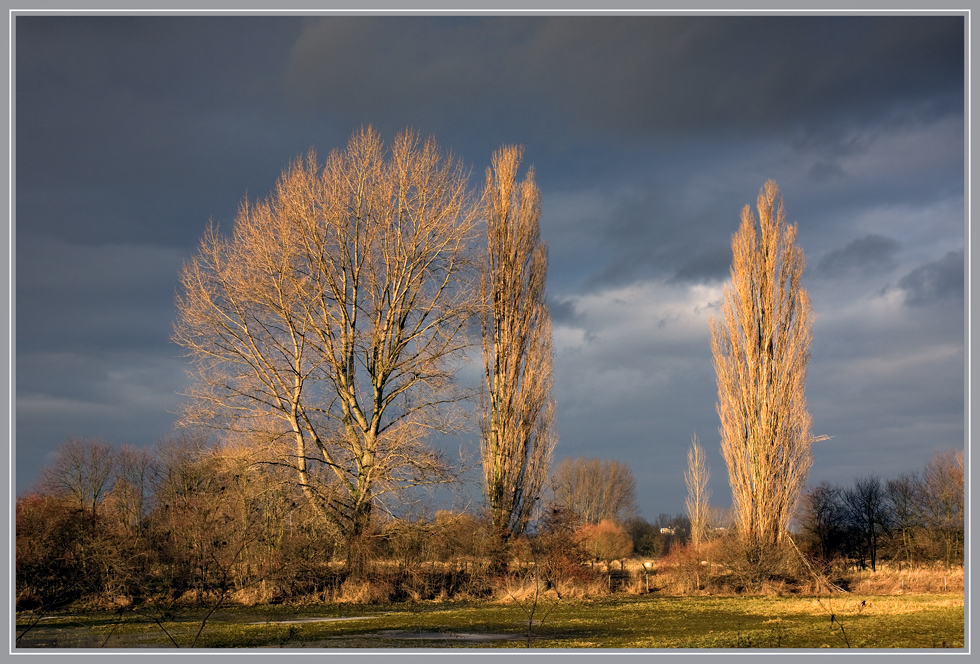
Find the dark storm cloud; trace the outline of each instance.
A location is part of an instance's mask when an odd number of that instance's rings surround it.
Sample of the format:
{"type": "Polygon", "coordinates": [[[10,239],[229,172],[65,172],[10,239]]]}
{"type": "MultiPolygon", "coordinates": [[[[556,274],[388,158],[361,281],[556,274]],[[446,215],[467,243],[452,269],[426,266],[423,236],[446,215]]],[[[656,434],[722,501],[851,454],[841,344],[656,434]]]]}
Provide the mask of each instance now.
{"type": "Polygon", "coordinates": [[[248,187],[265,192],[287,160],[310,145],[308,136],[296,142],[285,123],[269,121],[281,109],[282,93],[279,77],[284,53],[299,25],[297,20],[230,18],[126,17],[67,17],[31,16],[16,19],[17,202],[22,231],[54,234],[78,243],[162,241],[177,245],[195,241],[211,213],[229,217],[248,187]],[[228,204],[213,210],[213,192],[225,190],[228,204]]]}
{"type": "Polygon", "coordinates": [[[837,277],[808,279],[817,317],[809,391],[818,433],[835,434],[839,447],[818,451],[812,477],[847,483],[854,468],[876,468],[882,456],[898,471],[920,467],[928,443],[954,447],[962,437],[962,344],[964,19],[960,17],[814,16],[768,17],[337,17],[299,19],[270,17],[16,17],[17,488],[30,481],[45,454],[70,435],[100,435],[114,442],[150,442],[170,430],[187,363],[170,339],[179,265],[192,255],[209,216],[228,230],[240,200],[265,196],[288,161],[314,145],[322,155],[344,145],[355,128],[373,122],[387,140],[407,125],[433,136],[472,166],[476,187],[493,150],[505,143],[523,143],[543,193],[542,235],[549,246],[549,299],[554,325],[560,442],[556,456],[604,456],[629,462],[638,478],[644,516],[683,510],[685,453],[695,430],[710,453],[716,501],[725,505],[725,471],[719,448],[707,318],[718,310],[740,212],[769,177],[778,181],[816,278],[824,261],[837,277]],[[927,317],[904,305],[936,301],[927,317]]]}
{"type": "Polygon", "coordinates": [[[146,245],[109,244],[101,246],[79,245],[28,235],[18,238],[16,347],[17,439],[28,443],[17,449],[18,470],[29,482],[44,460],[44,455],[71,435],[100,436],[116,443],[148,444],[172,430],[180,392],[186,389],[185,363],[180,358],[181,350],[168,340],[173,326],[176,276],[185,257],[183,250],[146,245]]]}
{"type": "MultiPolygon", "coordinates": [[[[724,245],[719,245],[702,251],[686,262],[677,270],[675,280],[682,281],[700,282],[724,279],[728,275],[732,256],[730,248],[724,245]]],[[[710,244],[705,241],[705,245],[710,244]]]]}
{"type": "Polygon", "coordinates": [[[552,137],[575,140],[575,132],[599,132],[607,136],[668,135],[678,131],[723,131],[730,129],[770,132],[796,125],[866,119],[873,114],[906,112],[921,116],[961,109],[964,62],[962,17],[877,17],[873,18],[809,17],[658,17],[473,18],[469,19],[335,18],[309,21],[291,56],[290,86],[297,101],[346,117],[407,118],[457,118],[546,132],[552,137]]]}
{"type": "Polygon", "coordinates": [[[571,299],[553,298],[549,297],[547,302],[549,313],[554,324],[573,324],[579,320],[579,316],[576,314],[574,303],[571,299]]]}
{"type": "Polygon", "coordinates": [[[927,305],[949,297],[962,298],[964,294],[964,250],[949,252],[942,258],[919,267],[904,276],[898,283],[898,287],[904,291],[906,303],[911,306],[927,305]]]}
{"type": "MultiPolygon", "coordinates": [[[[176,287],[176,276],[185,258],[181,250],[143,245],[111,244],[98,247],[75,245],[53,240],[40,241],[28,235],[17,242],[21,255],[18,267],[17,295],[19,315],[17,323],[19,353],[57,347],[60,351],[86,349],[99,352],[110,352],[164,349],[174,356],[177,349],[168,342],[175,310],[173,300],[176,287]]],[[[31,380],[31,373],[18,374],[18,381],[31,380]]]]}
{"type": "Polygon", "coordinates": [[[831,277],[844,275],[854,271],[866,274],[876,273],[889,270],[896,265],[895,257],[900,248],[900,244],[894,239],[879,235],[872,234],[853,241],[843,248],[835,250],[827,254],[817,263],[816,270],[817,275],[831,277]]]}
{"type": "MultiPolygon", "coordinates": [[[[551,273],[560,284],[576,283],[593,290],[620,286],[647,279],[670,279],[694,283],[726,278],[731,257],[729,247],[731,234],[737,227],[739,206],[746,198],[732,200],[732,196],[743,196],[759,185],[755,179],[738,194],[738,187],[723,178],[714,180],[716,164],[704,169],[705,177],[686,182],[672,174],[635,173],[619,182],[569,194],[557,193],[545,197],[542,219],[543,234],[553,248],[551,273]]],[[[663,157],[669,163],[673,154],[663,157]]],[[[696,161],[688,167],[698,169],[696,161]]]]}

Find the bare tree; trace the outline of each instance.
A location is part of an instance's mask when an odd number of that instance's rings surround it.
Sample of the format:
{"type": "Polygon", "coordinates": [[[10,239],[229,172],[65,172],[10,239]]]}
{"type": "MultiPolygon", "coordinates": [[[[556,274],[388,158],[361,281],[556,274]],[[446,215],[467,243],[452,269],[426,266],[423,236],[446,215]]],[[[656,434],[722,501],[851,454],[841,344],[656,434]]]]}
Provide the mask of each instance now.
{"type": "Polygon", "coordinates": [[[42,471],[40,482],[41,490],[66,499],[76,509],[95,519],[99,508],[113,486],[113,480],[116,467],[116,454],[110,443],[97,439],[84,439],[69,437],[58,450],[53,463],[42,471]]]}
{"type": "Polygon", "coordinates": [[[879,477],[873,475],[857,478],[853,488],[845,491],[843,496],[849,524],[860,539],[861,565],[864,566],[864,552],[868,557],[872,571],[876,570],[880,540],[888,531],[890,523],[885,496],[879,477]]]}
{"type": "Polygon", "coordinates": [[[737,532],[751,551],[761,552],[783,540],[811,465],[811,421],[806,405],[804,389],[811,337],[811,304],[800,282],[805,263],[802,249],[796,246],[796,225],[786,225],[782,198],[774,181],[764,184],[757,199],[758,220],[748,205],[743,209],[740,228],[732,240],[731,284],[724,289],[723,321],[711,320],[712,349],[718,385],[721,444],[730,479],[737,532]]]}
{"type": "Polygon", "coordinates": [[[922,501],[926,524],[930,531],[942,541],[945,564],[952,565],[954,557],[960,556],[964,540],[964,479],[965,459],[964,452],[962,450],[939,453],[929,460],[922,475],[922,501]]]}
{"type": "Polygon", "coordinates": [[[128,445],[123,445],[117,454],[116,477],[111,493],[115,503],[115,515],[131,534],[138,533],[142,521],[149,512],[149,497],[152,490],[152,478],[157,471],[153,453],[145,447],[136,448],[128,445]]]}
{"type": "Polygon", "coordinates": [[[842,552],[846,531],[846,515],[843,494],[840,488],[827,482],[823,482],[817,486],[810,489],[803,497],[801,509],[801,526],[812,542],[811,549],[824,561],[828,561],[836,554],[842,552]]]}
{"type": "Polygon", "coordinates": [[[448,430],[454,424],[451,406],[463,396],[453,382],[454,361],[469,343],[464,330],[476,307],[472,243],[476,214],[467,190],[467,172],[450,156],[444,155],[433,139],[422,141],[411,130],[398,134],[387,153],[378,134],[370,127],[354,134],[345,151],[333,151],[321,168],[313,152],[286,168],[268,199],[240,207],[230,238],[209,227],[197,254],[182,270],[175,338],[196,362],[197,379],[184,420],[272,439],[291,438],[295,450],[281,461],[294,469],[310,503],[352,539],[368,527],[373,504],[390,491],[446,478],[447,463],[425,442],[431,429],[448,430]],[[325,467],[333,477],[326,490],[315,477],[325,467]]]}
{"type": "Polygon", "coordinates": [[[887,481],[885,487],[885,494],[895,530],[901,537],[901,548],[905,554],[907,562],[911,564],[913,560],[914,542],[914,536],[922,521],[922,490],[921,483],[916,473],[907,473],[887,481]]]}
{"type": "Polygon", "coordinates": [[[484,392],[481,452],[488,506],[494,532],[504,538],[521,535],[530,519],[546,479],[556,441],[554,430],[554,403],[552,399],[552,329],[545,294],[548,251],[539,233],[540,197],[531,169],[519,185],[517,179],[523,149],[512,145],[494,153],[491,168],[487,169],[483,202],[485,211],[488,244],[480,291],[483,307],[481,321],[486,388],[484,392]]]}
{"type": "Polygon", "coordinates": [[[635,498],[635,479],[628,465],[615,460],[603,460],[579,457],[562,459],[557,465],[550,481],[555,503],[577,515],[583,521],[594,524],[604,519],[624,523],[637,512],[635,498]]]}
{"type": "Polygon", "coordinates": [[[688,465],[685,477],[688,493],[686,504],[691,530],[691,544],[697,549],[707,538],[709,531],[709,502],[711,493],[708,487],[710,472],[707,466],[704,451],[698,442],[696,435],[693,435],[691,447],[688,451],[688,465]]]}

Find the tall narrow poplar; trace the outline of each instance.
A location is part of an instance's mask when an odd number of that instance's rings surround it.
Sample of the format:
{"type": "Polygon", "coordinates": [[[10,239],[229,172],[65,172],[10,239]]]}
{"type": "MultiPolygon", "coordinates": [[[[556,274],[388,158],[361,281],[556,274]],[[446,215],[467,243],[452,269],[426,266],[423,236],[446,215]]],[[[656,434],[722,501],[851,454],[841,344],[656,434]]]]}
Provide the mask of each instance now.
{"type": "Polygon", "coordinates": [[[531,170],[519,185],[516,179],[524,150],[513,145],[497,150],[487,171],[483,200],[488,242],[480,292],[483,304],[482,339],[486,387],[483,397],[481,454],[485,481],[486,499],[495,532],[503,538],[520,535],[526,527],[546,479],[555,442],[552,388],[552,328],[545,297],[547,250],[539,233],[540,195],[531,170]]]}
{"type": "Polygon", "coordinates": [[[775,182],[770,180],[761,188],[757,203],[758,219],[748,205],[742,211],[741,224],[732,241],[731,284],[724,289],[723,321],[711,320],[712,349],[717,378],[721,446],[728,468],[738,534],[757,553],[782,542],[811,465],[811,423],[804,392],[811,339],[811,303],[800,282],[805,263],[802,249],[795,245],[797,226],[786,224],[782,197],[775,182]]]}

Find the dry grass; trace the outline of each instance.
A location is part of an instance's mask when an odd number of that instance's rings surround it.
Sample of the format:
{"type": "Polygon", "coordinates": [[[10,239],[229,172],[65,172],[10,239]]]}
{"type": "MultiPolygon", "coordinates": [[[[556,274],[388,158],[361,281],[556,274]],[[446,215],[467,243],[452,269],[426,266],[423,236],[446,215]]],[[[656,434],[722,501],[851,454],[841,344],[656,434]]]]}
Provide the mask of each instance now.
{"type": "MultiPolygon", "coordinates": [[[[744,567],[722,541],[702,547],[701,556],[694,556],[689,547],[679,547],[658,561],[645,561],[650,566],[649,581],[651,589],[667,595],[753,595],[766,596],[819,595],[827,591],[829,583],[852,593],[865,595],[946,594],[964,592],[964,566],[948,567],[940,563],[914,566],[895,563],[878,564],[876,571],[837,564],[818,570],[816,574],[801,563],[798,556],[787,556],[774,567],[774,573],[753,576],[750,569],[744,567]]],[[[634,560],[625,564],[630,579],[620,586],[624,592],[643,594],[644,561],[634,560]]]]}
{"type": "Polygon", "coordinates": [[[271,603],[275,598],[281,594],[281,590],[277,585],[262,579],[259,583],[239,589],[230,594],[229,600],[232,603],[244,606],[252,606],[271,603]]]}
{"type": "Polygon", "coordinates": [[[558,584],[558,588],[563,597],[575,599],[590,599],[611,595],[606,581],[596,579],[585,582],[564,581],[558,584]]]}
{"type": "Polygon", "coordinates": [[[962,593],[964,589],[964,570],[963,566],[950,568],[943,565],[937,565],[913,567],[904,567],[880,565],[876,571],[866,570],[851,571],[847,576],[848,586],[851,591],[874,595],[891,595],[937,593],[962,593]]]}
{"type": "Polygon", "coordinates": [[[341,585],[340,590],[332,600],[337,603],[362,604],[374,604],[388,602],[396,589],[390,582],[376,582],[352,579],[348,579],[341,585]]]}

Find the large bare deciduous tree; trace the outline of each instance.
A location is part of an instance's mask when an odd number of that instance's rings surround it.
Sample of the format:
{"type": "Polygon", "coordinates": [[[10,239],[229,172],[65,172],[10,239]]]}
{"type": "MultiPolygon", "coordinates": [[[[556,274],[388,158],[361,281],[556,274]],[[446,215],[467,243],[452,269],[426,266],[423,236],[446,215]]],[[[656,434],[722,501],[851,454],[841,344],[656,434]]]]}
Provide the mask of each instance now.
{"type": "Polygon", "coordinates": [[[280,460],[294,469],[309,501],[350,539],[362,533],[370,522],[372,504],[388,492],[445,477],[446,463],[426,442],[428,431],[450,427],[452,407],[462,395],[453,382],[454,362],[468,343],[465,331],[477,305],[472,252],[477,211],[468,192],[466,170],[431,139],[422,141],[412,130],[403,132],[387,147],[371,127],[354,133],[345,150],[332,152],[321,167],[314,153],[289,165],[266,200],[242,204],[229,237],[209,227],[194,258],[183,267],[174,337],[195,361],[196,378],[184,420],[269,439],[291,438],[294,452],[280,460]],[[316,478],[331,477],[327,486],[316,478]]]}
{"type": "Polygon", "coordinates": [[[690,523],[691,533],[690,537],[691,543],[696,549],[707,539],[709,526],[709,502],[711,494],[708,485],[710,474],[706,461],[705,454],[695,435],[692,439],[692,444],[687,456],[688,466],[685,472],[685,477],[688,493],[685,503],[690,523]]]}
{"type": "Polygon", "coordinates": [[[628,464],[613,460],[577,457],[563,459],[557,464],[551,479],[551,487],[556,504],[570,511],[583,521],[594,524],[606,519],[623,523],[637,514],[635,494],[636,481],[628,464]]]}
{"type": "Polygon", "coordinates": [[[770,180],[759,190],[757,219],[748,205],[742,211],[740,226],[732,241],[731,284],[724,289],[723,320],[711,319],[711,343],[717,379],[721,442],[732,491],[736,529],[751,551],[759,552],[782,542],[811,465],[811,420],[807,408],[804,389],[811,339],[811,303],[800,282],[805,263],[802,249],[796,245],[796,225],[786,224],[782,197],[775,182],[770,180]]]}
{"type": "Polygon", "coordinates": [[[551,395],[552,381],[552,328],[546,301],[547,250],[539,233],[540,195],[530,169],[522,182],[517,181],[523,150],[513,145],[497,150],[487,171],[483,201],[487,233],[487,252],[479,291],[483,304],[481,323],[486,386],[484,391],[481,453],[487,501],[494,531],[500,536],[520,535],[526,527],[546,479],[555,442],[554,405],[551,395]]]}

